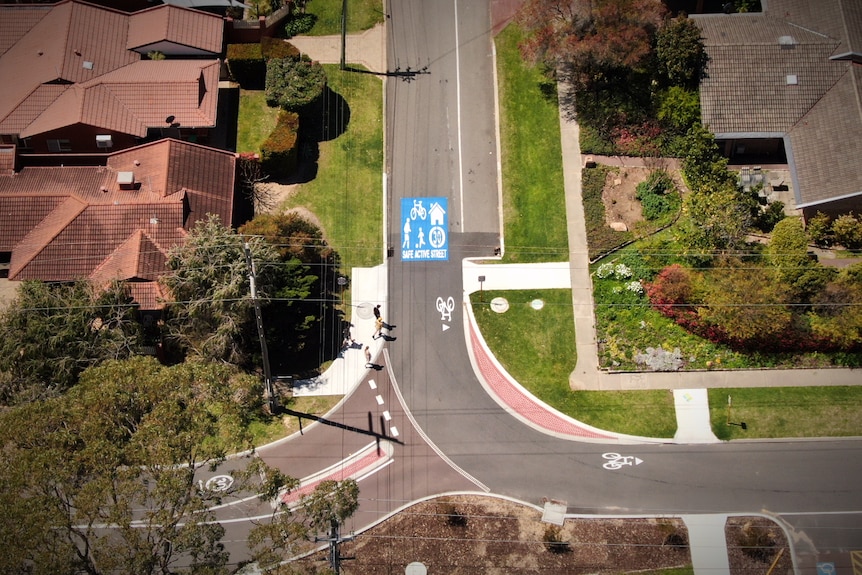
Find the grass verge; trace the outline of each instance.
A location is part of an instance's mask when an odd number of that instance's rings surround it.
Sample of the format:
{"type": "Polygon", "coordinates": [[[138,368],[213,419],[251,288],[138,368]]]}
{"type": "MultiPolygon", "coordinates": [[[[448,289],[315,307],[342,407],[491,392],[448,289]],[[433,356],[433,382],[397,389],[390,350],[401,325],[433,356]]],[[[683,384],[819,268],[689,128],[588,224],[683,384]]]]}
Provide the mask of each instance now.
{"type": "MultiPolygon", "coordinates": [[[[342,10],[343,0],[314,0],[308,4],[307,12],[317,15],[317,20],[309,35],[319,36],[341,34],[342,10]]],[[[347,20],[347,33],[360,32],[371,28],[378,23],[382,22],[385,16],[382,10],[384,4],[379,0],[352,0],[348,3],[347,20]]]]}
{"type": "Polygon", "coordinates": [[[496,45],[501,111],[500,118],[505,244],[504,262],[531,262],[560,261],[568,258],[567,230],[558,106],[555,85],[542,75],[540,71],[523,63],[517,46],[523,36],[517,26],[509,25],[496,39],[496,45]]]}
{"type": "MultiPolygon", "coordinates": [[[[313,212],[320,221],[328,241],[341,257],[342,273],[349,274],[352,267],[370,267],[380,264],[383,258],[382,203],[383,145],[382,118],[382,82],[377,76],[341,71],[337,65],[325,65],[330,88],[346,100],[350,115],[346,131],[335,139],[320,143],[316,178],[298,186],[298,190],[281,205],[282,210],[302,206],[313,212]]],[[[345,290],[345,299],[350,296],[345,290]]]]}
{"type": "Polygon", "coordinates": [[[268,106],[266,102],[265,91],[261,90],[240,90],[239,116],[237,138],[237,152],[259,153],[261,146],[276,126],[279,110],[268,106]]]}
{"type": "MultiPolygon", "coordinates": [[[[300,431],[299,422],[297,417],[285,416],[283,417],[273,417],[268,420],[259,420],[254,422],[248,427],[253,439],[254,445],[258,447],[300,431]]],[[[298,397],[291,398],[287,404],[287,407],[296,411],[322,416],[332,409],[344,396],[320,396],[298,397]]],[[[311,422],[307,421],[303,424],[307,426],[311,422]]]]}
{"type": "Polygon", "coordinates": [[[563,413],[597,428],[629,434],[653,437],[672,437],[677,429],[672,393],[666,390],[613,392],[572,391],[569,386],[569,376],[576,365],[574,324],[571,291],[566,289],[549,290],[523,290],[491,291],[471,294],[471,301],[478,326],[490,349],[512,377],[539,399],[563,413]],[[495,297],[506,297],[510,307],[506,313],[499,314],[491,310],[489,302],[495,297]],[[542,300],[545,305],[539,310],[533,309],[529,303],[536,299],[542,300]]]}
{"type": "Polygon", "coordinates": [[[713,430],[719,439],[727,440],[753,437],[764,438],[862,436],[862,387],[828,386],[820,387],[734,388],[709,390],[710,417],[713,430]],[[728,396],[731,396],[731,405],[728,410],[728,396]],[[746,422],[746,431],[740,424],[746,422]]]}

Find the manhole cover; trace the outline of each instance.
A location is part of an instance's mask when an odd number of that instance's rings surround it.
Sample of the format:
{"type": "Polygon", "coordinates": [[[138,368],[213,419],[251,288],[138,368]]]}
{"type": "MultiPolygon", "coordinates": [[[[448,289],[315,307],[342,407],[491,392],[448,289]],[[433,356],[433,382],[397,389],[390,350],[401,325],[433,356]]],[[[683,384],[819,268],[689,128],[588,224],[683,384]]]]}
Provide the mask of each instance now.
{"type": "Polygon", "coordinates": [[[490,301],[490,306],[492,310],[498,313],[502,313],[506,312],[509,308],[509,303],[505,298],[501,297],[496,297],[490,301]]]}
{"type": "Polygon", "coordinates": [[[531,307],[535,310],[539,310],[543,308],[544,306],[544,301],[540,299],[535,299],[531,301],[531,307]]]}
{"type": "Polygon", "coordinates": [[[368,319],[372,317],[373,313],[373,305],[366,302],[364,302],[356,306],[356,314],[359,318],[364,319],[368,319]]]}

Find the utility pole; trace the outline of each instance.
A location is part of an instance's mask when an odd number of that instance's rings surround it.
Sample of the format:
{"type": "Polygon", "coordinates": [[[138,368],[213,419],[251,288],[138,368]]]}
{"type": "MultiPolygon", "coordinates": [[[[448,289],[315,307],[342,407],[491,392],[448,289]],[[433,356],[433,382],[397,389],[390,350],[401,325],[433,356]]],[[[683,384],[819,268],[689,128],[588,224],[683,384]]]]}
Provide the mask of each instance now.
{"type": "Polygon", "coordinates": [[[271,414],[275,414],[277,409],[277,404],[273,388],[267,347],[259,299],[257,298],[256,283],[256,271],[254,262],[248,242],[244,242],[244,248],[249,275],[250,291],[255,311],[256,323],[261,347],[264,375],[265,397],[271,414]]]}
{"type": "Polygon", "coordinates": [[[341,538],[339,535],[339,521],[332,517],[331,522],[330,536],[325,538],[316,537],[314,541],[325,541],[329,542],[329,563],[335,575],[340,575],[340,568],[342,560],[338,546],[340,543],[353,540],[353,536],[341,538]]]}
{"type": "Polygon", "coordinates": [[[340,70],[346,70],[346,45],[347,11],[347,0],[343,0],[342,3],[341,32],[341,43],[340,66],[340,70]]]}

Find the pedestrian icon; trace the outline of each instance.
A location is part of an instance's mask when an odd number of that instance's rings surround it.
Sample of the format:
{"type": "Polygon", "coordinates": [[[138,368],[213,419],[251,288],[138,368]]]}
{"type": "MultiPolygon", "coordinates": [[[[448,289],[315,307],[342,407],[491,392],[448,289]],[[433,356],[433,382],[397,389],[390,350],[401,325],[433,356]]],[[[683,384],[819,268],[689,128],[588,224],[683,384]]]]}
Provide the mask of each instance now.
{"type": "Polygon", "coordinates": [[[425,198],[401,198],[401,218],[403,222],[401,238],[401,252],[403,261],[426,261],[433,260],[448,261],[448,207],[447,198],[441,197],[429,197],[425,198]]]}

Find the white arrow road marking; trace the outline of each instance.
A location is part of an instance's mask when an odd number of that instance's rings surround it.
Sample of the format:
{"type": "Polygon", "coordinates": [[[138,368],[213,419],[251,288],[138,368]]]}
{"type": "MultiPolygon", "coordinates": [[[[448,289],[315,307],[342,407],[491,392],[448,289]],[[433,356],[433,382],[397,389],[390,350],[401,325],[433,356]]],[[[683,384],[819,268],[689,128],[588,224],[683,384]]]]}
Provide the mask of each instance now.
{"type": "Polygon", "coordinates": [[[444,332],[446,331],[451,327],[447,324],[442,324],[442,331],[444,332]]]}

